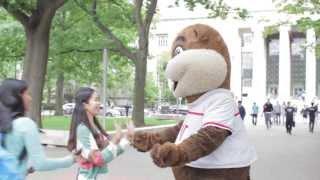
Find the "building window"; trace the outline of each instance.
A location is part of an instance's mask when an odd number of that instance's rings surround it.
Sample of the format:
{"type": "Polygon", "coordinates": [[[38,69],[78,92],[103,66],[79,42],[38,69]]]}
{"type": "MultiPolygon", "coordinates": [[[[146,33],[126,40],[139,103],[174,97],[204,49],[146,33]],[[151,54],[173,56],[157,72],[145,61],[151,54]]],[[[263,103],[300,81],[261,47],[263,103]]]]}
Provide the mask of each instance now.
{"type": "Polygon", "coordinates": [[[253,38],[253,33],[250,28],[242,28],[240,29],[239,30],[239,35],[241,38],[241,47],[244,48],[250,48],[252,44],[253,38]]]}
{"type": "Polygon", "coordinates": [[[278,96],[279,78],[279,33],[275,34],[268,36],[266,40],[267,44],[267,59],[266,78],[267,82],[266,83],[266,87],[267,95],[271,97],[276,97],[278,96]]]}
{"type": "Polygon", "coordinates": [[[279,54],[279,39],[271,39],[268,45],[268,49],[270,57],[271,56],[278,56],[279,54]]]}
{"type": "Polygon", "coordinates": [[[245,32],[243,33],[242,34],[242,39],[241,37],[242,41],[242,47],[249,47],[251,44],[252,46],[253,34],[252,32],[245,32]]]}
{"type": "Polygon", "coordinates": [[[158,46],[161,47],[167,47],[168,45],[168,34],[157,34],[158,42],[158,46]]]}
{"type": "Polygon", "coordinates": [[[306,76],[306,50],[304,46],[306,42],[305,38],[305,34],[297,32],[293,32],[292,34],[292,38],[290,46],[291,46],[291,96],[298,98],[303,98],[303,96],[305,92],[305,86],[306,80],[305,82],[306,76]]]}
{"type": "Polygon", "coordinates": [[[242,86],[247,87],[252,87],[252,75],[253,69],[252,71],[253,65],[253,53],[251,52],[242,52],[242,84],[243,82],[242,86]]]}
{"type": "Polygon", "coordinates": [[[291,53],[293,56],[297,56],[299,59],[300,60],[304,60],[305,58],[306,53],[305,52],[305,46],[304,48],[305,42],[305,38],[293,38],[292,42],[291,43],[291,53]]]}
{"type": "Polygon", "coordinates": [[[252,54],[253,49],[252,48],[253,34],[250,28],[243,28],[239,29],[239,35],[241,39],[241,87],[252,87],[252,77],[253,59],[253,52],[252,54]]]}

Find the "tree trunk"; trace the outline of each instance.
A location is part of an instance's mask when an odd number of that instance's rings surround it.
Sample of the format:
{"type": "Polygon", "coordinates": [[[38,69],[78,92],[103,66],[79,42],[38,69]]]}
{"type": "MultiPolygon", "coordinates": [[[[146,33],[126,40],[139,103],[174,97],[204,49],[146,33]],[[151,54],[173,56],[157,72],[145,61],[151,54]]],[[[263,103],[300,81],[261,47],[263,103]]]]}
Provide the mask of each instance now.
{"type": "Polygon", "coordinates": [[[64,98],[64,73],[62,72],[60,73],[59,73],[56,84],[56,96],[55,111],[55,115],[59,116],[63,115],[63,109],[62,109],[64,98]]]}
{"type": "Polygon", "coordinates": [[[135,62],[135,80],[134,91],[135,93],[133,101],[133,112],[132,117],[133,121],[136,126],[143,126],[145,125],[144,120],[144,99],[145,91],[144,89],[145,87],[147,63],[147,56],[143,54],[138,54],[138,56],[135,62]]]}
{"type": "Polygon", "coordinates": [[[29,114],[28,115],[34,120],[35,120],[40,128],[42,127],[41,118],[41,106],[43,90],[48,59],[49,41],[49,37],[51,25],[52,20],[54,16],[54,13],[50,13],[50,15],[39,17],[39,23],[27,26],[25,28],[27,40],[26,56],[25,58],[23,70],[23,79],[27,81],[29,88],[28,88],[32,98],[32,102],[29,114]]]}
{"type": "Polygon", "coordinates": [[[51,104],[51,99],[52,89],[50,85],[48,85],[47,88],[47,105],[51,104]]]}

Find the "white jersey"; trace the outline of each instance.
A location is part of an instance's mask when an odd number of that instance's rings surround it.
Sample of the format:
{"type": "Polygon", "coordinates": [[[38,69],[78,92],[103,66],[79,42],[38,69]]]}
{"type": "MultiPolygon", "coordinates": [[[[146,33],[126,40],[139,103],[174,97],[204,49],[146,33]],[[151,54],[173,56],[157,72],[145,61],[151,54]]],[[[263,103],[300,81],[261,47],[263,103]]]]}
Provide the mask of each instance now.
{"type": "Polygon", "coordinates": [[[208,127],[210,126],[228,130],[232,133],[225,140],[217,149],[210,154],[197,160],[188,163],[187,166],[198,168],[212,169],[219,168],[236,168],[250,166],[257,158],[256,152],[253,146],[249,142],[245,127],[239,113],[238,108],[233,98],[233,94],[229,90],[223,89],[216,89],[206,93],[195,101],[188,105],[188,109],[189,111],[186,117],[178,135],[175,143],[178,144],[192,135],[197,133],[202,128],[208,127]]]}

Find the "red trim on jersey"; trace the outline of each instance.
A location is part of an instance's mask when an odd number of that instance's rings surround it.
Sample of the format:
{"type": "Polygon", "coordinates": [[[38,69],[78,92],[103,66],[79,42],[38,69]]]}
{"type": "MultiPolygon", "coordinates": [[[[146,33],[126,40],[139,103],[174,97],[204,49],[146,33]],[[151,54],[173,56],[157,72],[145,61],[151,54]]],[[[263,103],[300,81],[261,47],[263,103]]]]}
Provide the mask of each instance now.
{"type": "Polygon", "coordinates": [[[212,126],[217,127],[218,127],[229,130],[230,132],[231,130],[231,128],[225,125],[219,123],[213,122],[209,122],[205,123],[202,127],[212,126]]]}
{"type": "MultiPolygon", "coordinates": [[[[195,115],[202,116],[205,114],[203,113],[196,112],[188,111],[188,115],[189,114],[195,115]]],[[[233,115],[236,116],[240,115],[240,112],[238,112],[233,115]]]]}
{"type": "Polygon", "coordinates": [[[183,124],[181,130],[179,131],[181,131],[179,135],[179,138],[178,138],[180,141],[185,131],[189,126],[187,124],[183,124]]]}
{"type": "Polygon", "coordinates": [[[199,116],[203,116],[204,114],[205,113],[194,112],[188,111],[188,114],[197,115],[199,116]]]}

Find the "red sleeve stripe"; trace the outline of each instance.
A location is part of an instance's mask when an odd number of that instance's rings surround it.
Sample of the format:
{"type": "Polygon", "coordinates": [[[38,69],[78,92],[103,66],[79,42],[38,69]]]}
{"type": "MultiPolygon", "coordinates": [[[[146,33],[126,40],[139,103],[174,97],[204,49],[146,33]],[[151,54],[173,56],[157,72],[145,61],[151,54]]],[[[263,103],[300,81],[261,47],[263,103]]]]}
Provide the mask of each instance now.
{"type": "Polygon", "coordinates": [[[229,127],[225,125],[219,123],[213,122],[208,122],[204,124],[203,124],[202,128],[204,128],[210,126],[216,127],[224,129],[231,131],[233,130],[229,127]]]}
{"type": "Polygon", "coordinates": [[[188,114],[197,115],[199,116],[203,116],[204,114],[205,113],[194,112],[188,111],[188,114]]]}

